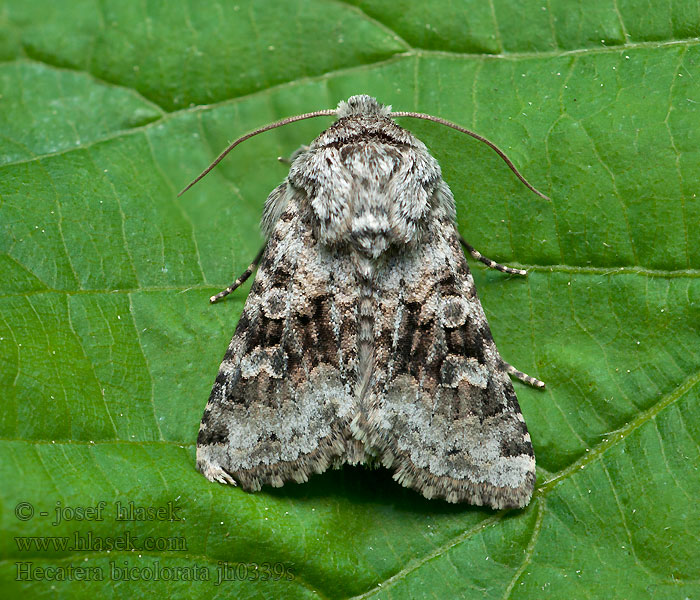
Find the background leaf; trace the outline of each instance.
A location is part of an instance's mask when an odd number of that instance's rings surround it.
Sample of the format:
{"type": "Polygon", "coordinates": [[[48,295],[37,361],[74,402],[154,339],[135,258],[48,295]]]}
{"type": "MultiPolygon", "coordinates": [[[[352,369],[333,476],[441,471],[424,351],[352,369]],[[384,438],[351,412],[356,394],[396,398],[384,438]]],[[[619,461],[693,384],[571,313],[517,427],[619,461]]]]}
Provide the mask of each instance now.
{"type": "Polygon", "coordinates": [[[692,598],[700,596],[699,440],[700,174],[700,7],[697,2],[569,1],[409,2],[290,0],[286,2],[37,2],[8,1],[0,6],[0,374],[3,404],[0,420],[0,592],[3,597],[470,598],[692,598]],[[245,289],[212,308],[206,300],[245,268],[262,243],[257,226],[264,199],[287,171],[275,160],[314,138],[330,120],[298,123],[257,137],[244,145],[180,200],[175,196],[232,138],[277,118],[332,106],[355,93],[369,93],[398,109],[429,112],[473,128],[504,148],[529,180],[552,197],[549,203],[528,192],[486,146],[432,123],[405,122],[435,154],[457,199],[460,231],[488,257],[530,269],[527,279],[510,278],[472,264],[483,305],[504,358],[549,384],[544,393],[515,384],[538,456],[538,488],[528,509],[507,513],[429,501],[393,482],[388,471],[348,468],[313,477],[310,482],[252,495],[208,482],[194,470],[194,441],[211,384],[244,302],[245,289]],[[177,520],[118,521],[115,517],[128,505],[172,508],[177,520]],[[94,544],[129,533],[136,548],[97,548],[94,544]],[[74,508],[97,506],[105,507],[86,521],[74,508]],[[71,519],[53,525],[58,504],[71,519]],[[216,586],[222,566],[231,578],[216,586]]]}

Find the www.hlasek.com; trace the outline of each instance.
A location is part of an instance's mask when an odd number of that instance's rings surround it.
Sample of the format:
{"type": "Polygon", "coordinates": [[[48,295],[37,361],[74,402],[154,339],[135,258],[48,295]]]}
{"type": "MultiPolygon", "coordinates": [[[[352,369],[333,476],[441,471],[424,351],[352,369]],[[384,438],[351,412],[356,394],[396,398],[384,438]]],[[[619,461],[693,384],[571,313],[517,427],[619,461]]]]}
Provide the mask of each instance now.
{"type": "Polygon", "coordinates": [[[20,552],[45,551],[92,551],[96,552],[107,551],[133,551],[137,550],[152,551],[164,551],[183,552],[188,550],[186,537],[180,536],[163,537],[135,536],[129,530],[117,536],[107,536],[95,535],[92,531],[82,532],[76,531],[70,536],[18,536],[14,537],[17,548],[20,552]]]}

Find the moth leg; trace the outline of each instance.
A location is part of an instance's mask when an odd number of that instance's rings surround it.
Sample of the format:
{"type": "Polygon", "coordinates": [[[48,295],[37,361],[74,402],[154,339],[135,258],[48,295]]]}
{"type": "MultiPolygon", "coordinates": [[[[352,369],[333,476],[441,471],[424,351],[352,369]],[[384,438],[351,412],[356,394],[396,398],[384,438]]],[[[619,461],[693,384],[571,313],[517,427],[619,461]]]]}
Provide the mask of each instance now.
{"type": "Polygon", "coordinates": [[[210,297],[210,303],[214,303],[231,293],[247,280],[259,263],[266,246],[264,245],[251,263],[241,275],[229,287],[210,297]]]}
{"type": "Polygon", "coordinates": [[[473,247],[460,235],[460,241],[462,245],[469,253],[473,258],[485,264],[489,267],[508,274],[527,275],[527,270],[513,268],[500,264],[484,256],[473,247]]]}
{"type": "Polygon", "coordinates": [[[280,162],[289,165],[301,154],[309,150],[309,145],[302,145],[295,151],[294,151],[290,157],[284,157],[280,156],[276,159],[280,162]]]}
{"type": "Polygon", "coordinates": [[[520,371],[508,363],[502,360],[502,363],[505,368],[507,373],[528,384],[534,387],[539,388],[544,388],[545,384],[544,382],[526,374],[520,371]]]}

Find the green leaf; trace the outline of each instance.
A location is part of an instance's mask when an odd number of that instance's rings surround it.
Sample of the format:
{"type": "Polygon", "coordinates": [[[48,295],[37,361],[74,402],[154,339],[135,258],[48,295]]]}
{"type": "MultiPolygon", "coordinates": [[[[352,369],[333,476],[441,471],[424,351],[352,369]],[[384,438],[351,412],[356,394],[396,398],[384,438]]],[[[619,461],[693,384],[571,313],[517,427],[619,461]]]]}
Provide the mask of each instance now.
{"type": "Polygon", "coordinates": [[[700,477],[700,200],[697,195],[700,176],[700,11],[696,2],[610,0],[534,2],[394,2],[295,0],[284,2],[11,2],[0,9],[0,375],[3,408],[0,414],[0,596],[62,598],[350,598],[692,598],[700,596],[700,477]],[[495,260],[528,268],[528,278],[508,277],[472,264],[480,296],[503,357],[548,384],[544,393],[515,383],[538,457],[538,487],[529,508],[506,513],[424,499],[394,482],[384,469],[347,468],[255,494],[207,482],[194,468],[194,440],[214,376],[244,304],[246,289],[211,307],[206,300],[242,271],[261,246],[258,222],[265,196],[285,177],[286,167],[275,160],[314,138],[331,119],[293,124],[247,141],[183,198],[175,196],[231,139],[278,118],[333,106],[355,93],[369,93],[400,110],[422,110],[454,121],[490,137],[551,201],[530,194],[487,147],[433,123],[401,121],[429,145],[457,199],[460,231],[476,248],[495,260]],[[131,501],[135,507],[163,507],[154,520],[116,520],[131,501]],[[216,585],[219,569],[229,577],[216,585]]]}

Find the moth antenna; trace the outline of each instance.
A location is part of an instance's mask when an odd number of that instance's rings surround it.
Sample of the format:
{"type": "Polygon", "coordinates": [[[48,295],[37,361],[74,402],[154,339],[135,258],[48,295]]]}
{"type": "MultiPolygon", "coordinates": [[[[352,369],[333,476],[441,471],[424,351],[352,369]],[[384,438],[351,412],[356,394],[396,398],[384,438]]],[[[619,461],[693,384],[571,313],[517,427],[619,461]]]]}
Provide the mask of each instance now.
{"type": "Polygon", "coordinates": [[[421,113],[400,111],[390,113],[391,118],[402,117],[409,117],[418,118],[435,122],[452,128],[468,135],[484,143],[494,150],[504,161],[510,169],[521,181],[526,187],[539,196],[546,200],[550,200],[550,198],[538,190],[526,180],[524,176],[520,173],[512,162],[500,148],[488,139],[472,131],[462,127],[454,123],[432,115],[421,113]]]}
{"type": "Polygon", "coordinates": [[[234,148],[242,142],[258,134],[287,124],[306,119],[322,116],[336,116],[336,109],[330,109],[312,112],[285,118],[264,126],[244,135],[233,142],[198,176],[186,186],[183,190],[178,193],[178,197],[188,190],[205,176],[234,148]]]}

